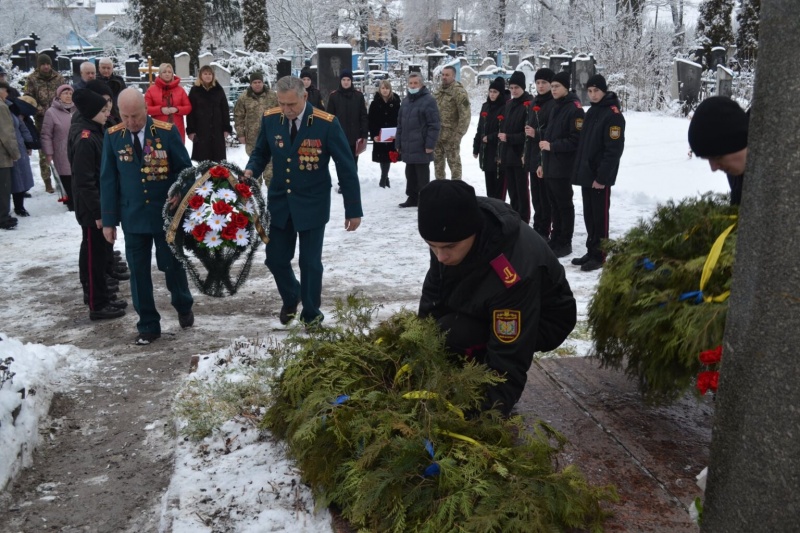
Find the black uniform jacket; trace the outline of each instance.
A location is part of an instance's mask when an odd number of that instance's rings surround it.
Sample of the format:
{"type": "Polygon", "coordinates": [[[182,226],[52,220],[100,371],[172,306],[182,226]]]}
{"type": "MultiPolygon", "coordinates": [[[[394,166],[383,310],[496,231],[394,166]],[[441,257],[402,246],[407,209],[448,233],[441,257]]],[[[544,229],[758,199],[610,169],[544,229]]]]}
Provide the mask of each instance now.
{"type": "Polygon", "coordinates": [[[506,204],[498,200],[480,197],[478,201],[484,220],[483,228],[477,236],[474,247],[460,264],[452,267],[443,265],[431,253],[431,263],[423,284],[419,313],[421,317],[432,316],[438,320],[453,314],[464,315],[465,321],[448,320],[448,323],[464,323],[467,328],[476,323],[485,324],[484,335],[485,345],[471,352],[472,356],[505,377],[506,381],[487,391],[487,408],[497,403],[506,415],[519,399],[524,388],[534,352],[553,350],[563,342],[576,324],[576,304],[562,266],[542,238],[530,227],[519,219],[519,215],[506,204]]]}
{"type": "Polygon", "coordinates": [[[522,157],[524,149],[525,137],[524,127],[528,118],[528,113],[532,113],[532,97],[528,92],[524,92],[519,98],[512,99],[507,102],[505,108],[505,116],[500,125],[500,132],[506,133],[506,142],[500,144],[500,156],[502,160],[502,165],[509,167],[522,167],[522,157]]]}
{"type": "Polygon", "coordinates": [[[364,94],[352,87],[343,90],[340,85],[340,88],[329,95],[326,111],[338,118],[350,146],[354,147],[358,139],[368,137],[368,115],[364,94]]]}
{"type": "Polygon", "coordinates": [[[572,179],[576,151],[584,119],[584,111],[578,98],[575,94],[570,92],[564,98],[556,99],[547,121],[547,125],[543,131],[543,140],[550,142],[551,146],[549,151],[542,151],[543,178],[572,179]]]}
{"type": "Polygon", "coordinates": [[[307,101],[313,106],[325,112],[325,108],[322,102],[321,92],[312,84],[306,89],[307,97],[307,101]]]}
{"type": "Polygon", "coordinates": [[[71,122],[68,138],[68,156],[72,171],[72,192],[76,218],[81,226],[95,226],[95,221],[101,219],[100,188],[99,180],[103,148],[104,129],[102,125],[81,116],[79,119],[71,122]]]}
{"type": "Polygon", "coordinates": [[[614,186],[624,145],[625,120],[620,110],[620,103],[615,93],[607,92],[601,101],[592,105],[586,113],[576,153],[576,161],[572,184],[590,188],[594,180],[603,185],[614,186]]]}
{"type": "Polygon", "coordinates": [[[552,109],[555,101],[550,90],[544,94],[537,94],[534,98],[531,109],[528,115],[528,120],[526,125],[533,127],[537,132],[536,136],[532,138],[528,142],[528,149],[525,155],[525,169],[534,173],[541,163],[541,152],[539,148],[539,141],[542,140],[542,133],[547,124],[547,120],[552,109]],[[538,111],[535,110],[538,106],[538,111]]]}
{"type": "Polygon", "coordinates": [[[473,154],[479,155],[479,165],[482,170],[492,172],[496,172],[497,168],[497,154],[499,125],[498,116],[503,114],[506,102],[505,94],[500,93],[495,101],[487,100],[482,106],[477,127],[476,134],[473,141],[473,154]],[[487,142],[483,144],[482,140],[483,136],[487,136],[487,142]]]}

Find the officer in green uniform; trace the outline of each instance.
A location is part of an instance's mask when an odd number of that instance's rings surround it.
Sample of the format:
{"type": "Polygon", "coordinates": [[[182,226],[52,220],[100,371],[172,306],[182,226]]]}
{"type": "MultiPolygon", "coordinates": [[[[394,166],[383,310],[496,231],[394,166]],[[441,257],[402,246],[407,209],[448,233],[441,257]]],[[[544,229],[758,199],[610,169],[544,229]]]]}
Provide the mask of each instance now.
{"type": "MultiPolygon", "coordinates": [[[[164,272],[173,307],[177,310],[180,326],[184,328],[193,326],[194,316],[192,310],[193,300],[184,268],[172,254],[165,240],[162,211],[169,189],[181,171],[193,165],[177,131],[172,124],[147,117],[144,98],[136,89],[130,88],[121,92],[118,101],[122,123],[107,130],[104,138],[100,180],[102,220],[104,236],[112,244],[116,238],[116,226],[121,223],[125,236],[126,256],[129,263],[133,305],[139,316],[136,344],[145,346],[160,337],[160,316],[155,306],[151,273],[151,252],[155,243],[157,268],[164,272]]],[[[176,206],[181,198],[176,196],[169,202],[176,206]]]]}
{"type": "Polygon", "coordinates": [[[337,118],[308,104],[304,83],[298,78],[286,75],[275,84],[279,107],[265,111],[256,145],[251,154],[244,173],[246,177],[259,176],[269,161],[273,160],[273,176],[268,189],[268,207],[271,217],[270,238],[266,251],[266,264],[274,277],[283,303],[280,314],[281,324],[287,324],[297,312],[298,303],[302,300],[303,308],[300,318],[305,324],[312,324],[325,318],[320,310],[323,271],[322,252],[325,227],[330,218],[331,191],[332,183],[329,168],[330,158],[334,160],[345,209],[345,230],[354,232],[360,224],[362,213],[359,182],[355,163],[347,140],[337,118]],[[300,283],[296,278],[291,265],[299,235],[300,283]]]}

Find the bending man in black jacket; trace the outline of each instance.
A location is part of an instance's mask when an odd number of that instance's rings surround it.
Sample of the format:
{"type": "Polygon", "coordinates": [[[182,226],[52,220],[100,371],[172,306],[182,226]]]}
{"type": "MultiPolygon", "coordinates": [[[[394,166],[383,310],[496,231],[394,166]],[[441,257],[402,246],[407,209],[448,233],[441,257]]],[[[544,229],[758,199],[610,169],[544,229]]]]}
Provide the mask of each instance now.
{"type": "Polygon", "coordinates": [[[535,351],[550,351],[559,346],[573,329],[576,322],[576,304],[562,267],[543,239],[506,204],[496,199],[476,198],[474,188],[462,181],[437,180],[423,187],[419,195],[418,228],[431,250],[431,263],[423,284],[419,313],[421,317],[433,316],[447,335],[447,346],[454,352],[485,364],[507,380],[487,390],[483,409],[496,408],[507,416],[522,394],[535,351]]]}

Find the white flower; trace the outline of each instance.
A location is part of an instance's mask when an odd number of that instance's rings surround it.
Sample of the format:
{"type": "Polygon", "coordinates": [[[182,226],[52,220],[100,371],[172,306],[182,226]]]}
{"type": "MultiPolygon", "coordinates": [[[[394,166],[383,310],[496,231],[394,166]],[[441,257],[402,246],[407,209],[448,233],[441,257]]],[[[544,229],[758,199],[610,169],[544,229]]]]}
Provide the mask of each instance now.
{"type": "Polygon", "coordinates": [[[227,216],[219,214],[213,214],[208,218],[207,223],[213,231],[219,231],[223,229],[227,224],[227,216]]]}
{"type": "Polygon", "coordinates": [[[215,248],[222,244],[223,240],[219,233],[215,231],[211,231],[206,233],[203,243],[207,245],[210,248],[215,248]]]}
{"type": "Polygon", "coordinates": [[[236,235],[234,241],[237,245],[242,246],[248,246],[250,239],[250,233],[246,230],[241,228],[237,230],[236,235]]]}
{"type": "Polygon", "coordinates": [[[237,197],[236,193],[232,190],[227,188],[222,188],[215,192],[216,197],[230,203],[236,201],[237,197]]]}
{"type": "Polygon", "coordinates": [[[186,233],[191,233],[195,227],[196,227],[199,222],[193,220],[191,215],[184,221],[183,226],[183,228],[186,233]]]}
{"type": "Polygon", "coordinates": [[[244,210],[249,214],[251,213],[255,213],[255,204],[251,197],[246,203],[244,206],[244,210]]]}
{"type": "Polygon", "coordinates": [[[208,195],[213,193],[213,184],[211,180],[207,180],[207,181],[197,188],[195,192],[204,198],[208,197],[208,195]]]}
{"type": "Polygon", "coordinates": [[[198,224],[204,221],[206,214],[210,207],[205,204],[196,210],[191,210],[189,214],[189,219],[196,224],[198,224]]]}

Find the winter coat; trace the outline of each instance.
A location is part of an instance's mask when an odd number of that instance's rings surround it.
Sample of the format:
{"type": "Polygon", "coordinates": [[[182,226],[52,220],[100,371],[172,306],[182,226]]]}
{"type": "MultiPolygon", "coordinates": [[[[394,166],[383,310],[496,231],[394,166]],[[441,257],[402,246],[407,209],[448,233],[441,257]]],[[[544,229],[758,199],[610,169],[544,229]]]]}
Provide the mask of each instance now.
{"type": "Polygon", "coordinates": [[[41,135],[42,148],[45,154],[53,158],[53,163],[60,176],[71,175],[71,168],[67,153],[67,148],[70,126],[75,109],[74,103],[66,106],[57,97],[45,114],[41,135]]]}
{"type": "Polygon", "coordinates": [[[37,124],[41,124],[44,118],[44,114],[51,104],[56,95],[57,88],[65,83],[64,79],[61,74],[54,70],[46,74],[37,69],[27,79],[23,94],[32,96],[36,100],[38,107],[35,118],[37,124]]]}
{"type": "Polygon", "coordinates": [[[486,408],[497,402],[502,403],[501,409],[506,415],[521,396],[534,352],[552,351],[565,340],[576,324],[577,313],[576,304],[563,268],[544,240],[506,204],[499,200],[479,197],[478,203],[483,219],[483,228],[477,235],[472,249],[460,264],[451,267],[441,264],[433,254],[423,285],[419,311],[421,317],[431,316],[436,319],[462,317],[451,321],[453,325],[450,335],[485,339],[485,344],[473,348],[470,355],[505,377],[506,381],[487,390],[486,408]],[[463,333],[454,330],[459,327],[475,329],[477,324],[483,324],[483,331],[463,333]]]}
{"type": "Polygon", "coordinates": [[[246,148],[248,155],[254,149],[261,125],[261,120],[267,110],[277,106],[277,96],[265,86],[264,90],[258,94],[254,93],[250,87],[245,92],[241,94],[234,106],[234,128],[238,137],[245,137],[246,148]]]}
{"type": "Polygon", "coordinates": [[[539,147],[539,143],[543,129],[546,127],[548,117],[554,105],[555,100],[553,98],[552,93],[549,91],[542,95],[538,93],[534,98],[529,111],[528,120],[527,124],[537,130],[537,134],[528,141],[528,149],[525,155],[525,169],[534,173],[541,163],[541,151],[539,147]],[[535,107],[539,107],[539,111],[534,111],[535,107]]]}
{"type": "MultiPolygon", "coordinates": [[[[374,140],[379,135],[382,128],[396,128],[401,101],[399,97],[396,93],[392,92],[388,102],[384,100],[379,91],[375,95],[370,105],[368,113],[369,131],[369,135],[374,140]]],[[[372,161],[385,163],[390,162],[389,152],[396,150],[394,141],[389,142],[373,142],[372,161]]]]}
{"type": "Polygon", "coordinates": [[[188,115],[192,109],[186,92],[180,85],[180,78],[176,75],[170,83],[165,83],[161,77],[157,77],[154,84],[150,86],[145,95],[148,115],[155,119],[175,124],[182,140],[185,142],[185,131],[184,116],[188,115]],[[172,115],[165,115],[161,112],[163,107],[173,107],[177,108],[177,112],[172,115]]]}
{"type": "Polygon", "coordinates": [[[0,168],[13,168],[14,162],[20,158],[22,153],[19,148],[15,131],[16,129],[12,114],[6,105],[0,102],[0,168]]]}
{"type": "Polygon", "coordinates": [[[402,102],[399,110],[396,140],[395,145],[403,161],[408,164],[426,164],[433,161],[433,152],[439,137],[441,126],[437,104],[427,87],[422,87],[417,94],[408,94],[402,102]],[[432,153],[426,153],[426,149],[430,149],[432,153]]]}
{"type": "Polygon", "coordinates": [[[455,82],[448,87],[441,86],[435,94],[441,125],[439,140],[444,143],[451,142],[459,142],[466,133],[469,127],[471,118],[471,110],[468,93],[460,82],[455,82]]]}
{"type": "Polygon", "coordinates": [[[505,167],[522,167],[522,158],[526,136],[524,130],[525,125],[528,118],[528,113],[533,113],[532,109],[532,96],[525,90],[520,97],[509,100],[506,104],[504,111],[505,115],[499,126],[500,132],[506,134],[506,141],[500,144],[500,150],[501,164],[505,167]]]}
{"type": "Polygon", "coordinates": [[[226,146],[224,132],[231,133],[230,114],[227,98],[223,88],[216,82],[210,89],[195,84],[190,91],[189,95],[192,111],[187,117],[187,134],[195,134],[191,158],[196,161],[209,160],[219,162],[226,159],[226,146]]]}
{"type": "Polygon", "coordinates": [[[25,145],[28,150],[40,150],[41,146],[39,130],[32,117],[36,116],[37,111],[36,107],[26,102],[20,98],[13,98],[9,107],[12,113],[18,117],[25,125],[28,130],[29,134],[25,139],[25,145]]]}
{"type": "Polygon", "coordinates": [[[584,187],[591,187],[594,181],[606,186],[614,186],[624,146],[624,140],[625,120],[619,108],[620,104],[616,94],[608,91],[597,104],[593,104],[586,113],[581,132],[578,146],[576,152],[576,161],[572,183],[584,187]]]}
{"type": "Polygon", "coordinates": [[[584,118],[584,113],[579,99],[572,91],[564,97],[556,100],[548,119],[547,126],[543,131],[542,140],[549,141],[551,146],[549,151],[542,151],[543,178],[572,179],[576,151],[584,118]]]}
{"type": "Polygon", "coordinates": [[[357,140],[361,138],[367,139],[369,133],[368,116],[365,98],[362,92],[352,87],[344,90],[340,85],[339,89],[331,93],[328,98],[326,111],[331,114],[337,117],[348,141],[351,148],[355,147],[357,140]]]}
{"type": "Polygon", "coordinates": [[[498,116],[502,116],[506,103],[506,99],[504,93],[500,93],[495,101],[487,100],[482,106],[477,127],[476,134],[473,141],[473,155],[479,155],[479,165],[482,171],[496,172],[497,168],[497,153],[499,125],[498,116]],[[485,135],[488,138],[486,144],[482,140],[485,135]]]}
{"type": "Polygon", "coordinates": [[[119,75],[113,74],[109,77],[105,77],[98,74],[96,79],[100,80],[106,84],[112,92],[113,97],[113,101],[116,103],[118,97],[121,92],[126,88],[126,84],[123,78],[119,75]]]}
{"type": "Polygon", "coordinates": [[[68,156],[71,164],[72,186],[72,193],[76,219],[81,226],[95,226],[96,220],[101,220],[100,187],[100,173],[103,150],[104,129],[102,125],[81,116],[70,126],[68,145],[68,156]]]}
{"type": "Polygon", "coordinates": [[[16,116],[12,114],[17,145],[20,153],[20,158],[15,161],[12,168],[11,177],[11,193],[20,193],[25,192],[33,188],[34,184],[31,165],[29,156],[27,152],[26,143],[31,142],[32,138],[29,130],[25,123],[16,116]]]}
{"type": "Polygon", "coordinates": [[[307,101],[313,106],[321,110],[325,111],[325,107],[322,101],[321,92],[312,84],[306,89],[307,97],[307,101]]]}

